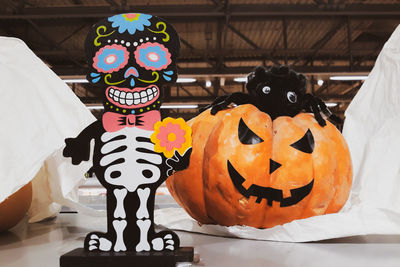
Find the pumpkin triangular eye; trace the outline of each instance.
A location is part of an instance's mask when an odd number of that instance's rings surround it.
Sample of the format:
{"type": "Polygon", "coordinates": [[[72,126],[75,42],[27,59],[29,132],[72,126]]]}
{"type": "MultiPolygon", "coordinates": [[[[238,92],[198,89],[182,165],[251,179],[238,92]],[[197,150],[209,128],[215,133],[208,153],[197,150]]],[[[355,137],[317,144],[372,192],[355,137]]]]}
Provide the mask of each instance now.
{"type": "Polygon", "coordinates": [[[311,131],[308,128],[308,130],[302,138],[294,143],[289,146],[291,146],[296,149],[301,151],[305,153],[312,153],[314,148],[314,139],[311,131]]]}
{"type": "Polygon", "coordinates": [[[242,119],[241,117],[239,124],[238,131],[238,133],[239,139],[242,144],[257,144],[262,142],[265,141],[261,138],[251,130],[248,127],[242,119]]]}

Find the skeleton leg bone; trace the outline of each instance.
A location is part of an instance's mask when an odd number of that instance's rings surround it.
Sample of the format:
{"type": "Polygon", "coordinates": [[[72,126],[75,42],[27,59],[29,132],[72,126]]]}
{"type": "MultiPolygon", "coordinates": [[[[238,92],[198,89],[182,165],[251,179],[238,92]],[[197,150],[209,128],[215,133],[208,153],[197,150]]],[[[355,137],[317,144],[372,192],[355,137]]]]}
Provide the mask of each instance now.
{"type": "Polygon", "coordinates": [[[113,226],[115,230],[116,234],[116,241],[114,247],[114,251],[117,252],[122,251],[126,251],[126,247],[124,241],[123,234],[125,229],[127,225],[127,222],[124,220],[114,220],[113,222],[113,226]]]}
{"type": "Polygon", "coordinates": [[[144,220],[137,220],[137,224],[140,230],[140,240],[136,247],[136,251],[138,252],[143,251],[150,251],[150,245],[148,242],[148,232],[151,225],[151,221],[148,219],[144,220]]]}
{"type": "Polygon", "coordinates": [[[119,218],[124,219],[126,218],[126,215],[124,205],[124,201],[127,194],[127,189],[114,189],[114,191],[113,192],[117,202],[116,205],[116,207],[114,213],[114,217],[115,219],[119,218]]]}
{"type": "Polygon", "coordinates": [[[137,220],[138,219],[150,218],[149,217],[149,213],[147,208],[147,204],[148,198],[150,194],[150,188],[146,188],[144,189],[138,188],[137,191],[139,197],[140,203],[140,205],[136,213],[137,220]]]}

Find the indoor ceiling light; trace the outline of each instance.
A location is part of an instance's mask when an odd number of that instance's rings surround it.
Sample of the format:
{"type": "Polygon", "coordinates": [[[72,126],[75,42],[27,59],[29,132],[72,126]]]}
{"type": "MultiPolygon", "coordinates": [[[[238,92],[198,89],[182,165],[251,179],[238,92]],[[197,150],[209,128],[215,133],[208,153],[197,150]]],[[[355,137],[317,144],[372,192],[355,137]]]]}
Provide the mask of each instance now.
{"type": "Polygon", "coordinates": [[[323,85],[324,81],[321,79],[320,78],[317,82],[318,85],[321,86],[323,85]]]}
{"type": "Polygon", "coordinates": [[[196,79],[194,78],[178,78],[176,82],[179,83],[191,83],[196,82],[196,79]]]}
{"type": "Polygon", "coordinates": [[[211,87],[212,84],[210,80],[207,80],[205,85],[207,86],[205,87],[211,87]]]}
{"type": "Polygon", "coordinates": [[[220,86],[225,86],[225,79],[226,78],[222,77],[220,79],[220,86]]]}
{"type": "Polygon", "coordinates": [[[105,108],[101,105],[86,105],[87,108],[91,110],[102,109],[103,109],[105,108]]]}
{"type": "Polygon", "coordinates": [[[367,76],[332,76],[331,75],[330,80],[340,80],[344,81],[349,80],[365,80],[369,77],[367,76]]]}
{"type": "Polygon", "coordinates": [[[178,105],[180,104],[175,104],[173,105],[163,105],[159,108],[164,109],[194,109],[198,108],[198,105],[196,104],[186,104],[178,105]]]}
{"type": "Polygon", "coordinates": [[[338,105],[338,103],[330,102],[326,102],[328,103],[325,103],[327,107],[334,107],[338,105]]]}
{"type": "Polygon", "coordinates": [[[247,82],[247,77],[238,77],[234,78],[234,81],[237,82],[247,82]]]}
{"type": "Polygon", "coordinates": [[[70,79],[63,79],[64,82],[69,83],[88,83],[88,80],[83,78],[72,78],[70,79]]]}

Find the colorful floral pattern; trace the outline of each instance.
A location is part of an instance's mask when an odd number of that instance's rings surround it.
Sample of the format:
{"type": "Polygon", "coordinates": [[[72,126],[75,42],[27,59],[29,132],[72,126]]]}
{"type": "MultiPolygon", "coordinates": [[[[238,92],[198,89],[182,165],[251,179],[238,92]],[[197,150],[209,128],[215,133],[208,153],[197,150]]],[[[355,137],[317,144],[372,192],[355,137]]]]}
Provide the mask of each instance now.
{"type": "Polygon", "coordinates": [[[150,26],[151,24],[152,23],[148,20],[152,17],[151,15],[136,13],[128,13],[124,14],[121,14],[112,16],[107,19],[111,22],[112,22],[112,27],[114,28],[118,28],[118,33],[123,33],[127,31],[131,34],[135,34],[136,30],[140,31],[144,31],[144,26],[150,26]]]}
{"type": "Polygon", "coordinates": [[[187,149],[191,147],[191,129],[182,118],[175,119],[168,117],[160,121],[156,122],[154,126],[154,132],[151,136],[151,141],[155,144],[154,149],[155,152],[163,153],[167,158],[171,158],[176,150],[182,155],[184,154],[187,149]]]}
{"type": "Polygon", "coordinates": [[[167,68],[171,63],[171,55],[166,47],[163,44],[147,42],[140,45],[135,52],[135,58],[137,63],[142,67],[148,70],[161,70],[167,68]]]}
{"type": "Polygon", "coordinates": [[[98,71],[104,73],[111,73],[119,70],[124,67],[127,63],[129,58],[129,53],[125,47],[117,44],[109,45],[103,47],[98,51],[97,51],[93,60],[93,67],[98,71]]]}

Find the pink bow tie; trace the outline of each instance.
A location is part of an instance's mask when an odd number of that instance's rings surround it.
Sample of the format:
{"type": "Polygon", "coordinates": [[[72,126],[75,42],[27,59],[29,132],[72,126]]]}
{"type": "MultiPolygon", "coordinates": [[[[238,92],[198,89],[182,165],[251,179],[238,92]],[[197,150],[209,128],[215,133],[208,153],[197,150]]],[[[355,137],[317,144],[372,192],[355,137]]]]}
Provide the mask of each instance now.
{"type": "Polygon", "coordinates": [[[157,110],[154,110],[137,115],[130,114],[128,115],[118,114],[120,113],[107,112],[103,114],[102,121],[104,129],[108,132],[114,132],[122,129],[126,127],[137,127],[145,130],[154,131],[154,125],[156,122],[161,120],[160,112],[157,110]]]}

